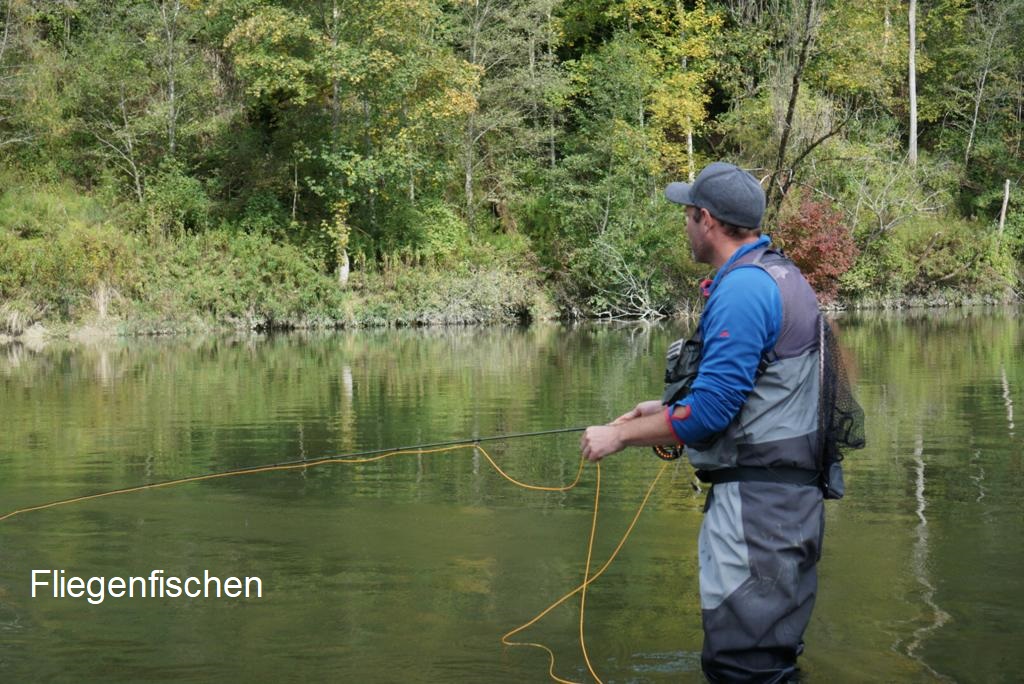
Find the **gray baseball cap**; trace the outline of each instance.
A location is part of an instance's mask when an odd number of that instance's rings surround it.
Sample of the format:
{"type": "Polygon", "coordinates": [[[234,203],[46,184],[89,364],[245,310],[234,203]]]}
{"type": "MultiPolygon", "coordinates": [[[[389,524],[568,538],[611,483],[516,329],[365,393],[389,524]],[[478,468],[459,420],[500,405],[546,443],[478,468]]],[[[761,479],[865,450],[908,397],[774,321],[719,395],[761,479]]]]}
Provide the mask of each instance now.
{"type": "Polygon", "coordinates": [[[766,205],[765,193],[756,179],[749,173],[731,164],[723,162],[712,162],[700,172],[693,183],[673,182],[666,187],[665,196],[670,202],[707,209],[711,215],[724,222],[743,228],[759,228],[766,205]]]}

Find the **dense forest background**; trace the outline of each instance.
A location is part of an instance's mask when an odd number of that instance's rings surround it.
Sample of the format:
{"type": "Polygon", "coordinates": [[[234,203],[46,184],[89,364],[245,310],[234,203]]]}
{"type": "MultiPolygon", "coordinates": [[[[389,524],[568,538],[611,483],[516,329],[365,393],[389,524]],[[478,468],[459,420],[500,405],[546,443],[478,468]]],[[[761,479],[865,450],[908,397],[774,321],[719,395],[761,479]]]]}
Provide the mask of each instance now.
{"type": "Polygon", "coordinates": [[[884,304],[1015,297],[1024,253],[1024,0],[721,0],[313,0],[158,0],[110,3],[93,0],[0,0],[0,333],[17,335],[35,323],[115,321],[133,331],[179,329],[216,323],[255,327],[485,321],[546,316],[653,317],[689,310],[706,267],[691,262],[680,210],[661,198],[665,182],[688,178],[711,159],[733,160],[761,178],[770,198],[768,231],[803,266],[824,301],[884,304]]]}

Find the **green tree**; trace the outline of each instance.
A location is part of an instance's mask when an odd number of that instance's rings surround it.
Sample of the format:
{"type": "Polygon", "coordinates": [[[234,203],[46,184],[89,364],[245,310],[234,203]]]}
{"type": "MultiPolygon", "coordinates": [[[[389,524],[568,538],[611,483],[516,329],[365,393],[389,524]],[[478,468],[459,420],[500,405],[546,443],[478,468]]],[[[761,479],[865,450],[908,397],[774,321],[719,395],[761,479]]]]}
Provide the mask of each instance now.
{"type": "MultiPolygon", "coordinates": [[[[137,204],[145,205],[152,180],[169,179],[164,163],[176,158],[187,165],[174,172],[180,175],[201,148],[219,108],[204,106],[216,92],[215,76],[202,59],[197,44],[202,15],[180,0],[169,0],[158,3],[120,3],[114,6],[96,2],[83,2],[76,4],[72,34],[66,47],[69,81],[66,87],[69,108],[75,124],[73,138],[75,153],[83,162],[78,175],[84,182],[95,182],[113,170],[137,204]]],[[[184,226],[167,213],[148,211],[150,227],[161,233],[184,226]]],[[[207,202],[202,186],[191,183],[200,203],[207,202]]]]}
{"type": "Polygon", "coordinates": [[[517,228],[510,205],[522,195],[523,175],[546,163],[550,169],[556,162],[556,122],[568,88],[567,78],[554,56],[560,40],[560,24],[554,15],[556,0],[464,0],[459,3],[456,36],[459,55],[479,74],[474,91],[477,107],[466,116],[461,147],[464,211],[468,225],[475,226],[480,206],[489,205],[507,232],[517,228]]]}
{"type": "Polygon", "coordinates": [[[591,27],[591,36],[573,35],[572,45],[589,47],[568,64],[574,87],[562,160],[550,178],[552,202],[563,228],[551,258],[569,263],[565,285],[570,299],[582,302],[587,312],[617,317],[658,315],[681,306],[679,292],[682,282],[695,268],[673,238],[677,230],[673,214],[660,195],[665,179],[687,174],[693,161],[685,142],[706,120],[707,89],[712,72],[710,62],[720,20],[701,4],[688,11],[676,3],[628,1],[603,4],[600,19],[584,23],[583,5],[573,8],[571,28],[591,27]]]}
{"type": "Polygon", "coordinates": [[[315,3],[227,2],[218,10],[230,18],[224,40],[250,99],[246,105],[262,129],[264,141],[255,143],[272,151],[269,190],[279,198],[289,197],[298,240],[310,241],[343,273],[351,247],[367,256],[376,256],[412,243],[404,226],[426,187],[428,194],[441,192],[450,154],[446,133],[451,121],[466,115],[476,105],[470,92],[475,76],[441,41],[447,33],[438,5],[428,0],[346,5],[331,1],[315,3]]]}

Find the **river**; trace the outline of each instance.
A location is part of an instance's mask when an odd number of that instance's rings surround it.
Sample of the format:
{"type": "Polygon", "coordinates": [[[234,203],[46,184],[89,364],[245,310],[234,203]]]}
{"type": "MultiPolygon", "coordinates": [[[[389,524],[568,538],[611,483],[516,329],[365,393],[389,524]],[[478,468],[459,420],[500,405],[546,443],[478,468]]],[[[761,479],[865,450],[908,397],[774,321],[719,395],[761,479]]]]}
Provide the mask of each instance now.
{"type": "MultiPolygon", "coordinates": [[[[0,522],[0,678],[4,681],[146,681],[547,682],[547,655],[536,649],[503,646],[500,638],[582,581],[595,496],[596,468],[588,464],[577,487],[563,492],[530,492],[498,476],[482,451],[467,448],[438,453],[400,455],[362,464],[337,463],[187,483],[18,513],[0,522]],[[149,576],[260,578],[260,597],[53,597],[56,579],[149,576]]],[[[537,325],[527,328],[458,328],[198,338],[134,339],[0,349],[0,515],[57,500],[187,476],[399,446],[577,426],[608,420],[659,391],[665,347],[687,327],[677,322],[655,325],[537,325]]],[[[841,315],[836,322],[867,423],[868,447],[847,459],[847,497],[829,503],[818,600],[800,663],[807,682],[1018,682],[1024,663],[1018,636],[1024,632],[1024,513],[1021,505],[1024,378],[1020,317],[1007,309],[960,309],[937,312],[841,315]]],[[[699,682],[700,622],[695,546],[704,494],[692,486],[692,468],[678,461],[665,472],[619,557],[586,593],[585,630],[589,660],[604,682],[699,682]]],[[[632,449],[604,461],[592,566],[604,562],[629,524],[661,463],[646,450],[632,449]]],[[[545,486],[571,483],[579,467],[578,433],[485,442],[482,448],[513,478],[545,486]]],[[[551,647],[560,677],[589,682],[579,643],[578,596],[515,637],[551,647]]]]}

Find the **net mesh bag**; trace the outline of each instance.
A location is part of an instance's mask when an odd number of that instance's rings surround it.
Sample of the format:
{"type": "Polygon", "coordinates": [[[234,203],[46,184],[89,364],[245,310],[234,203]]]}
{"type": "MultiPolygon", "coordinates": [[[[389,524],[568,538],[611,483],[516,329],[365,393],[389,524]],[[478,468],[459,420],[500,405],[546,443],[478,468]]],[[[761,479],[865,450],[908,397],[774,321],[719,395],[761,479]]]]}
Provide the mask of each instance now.
{"type": "Polygon", "coordinates": [[[820,373],[821,389],[819,409],[820,436],[822,443],[820,451],[823,491],[826,498],[838,499],[844,495],[844,483],[840,464],[848,450],[862,449],[865,445],[865,429],[864,412],[854,397],[837,339],[831,325],[822,316],[820,326],[820,373]]]}

